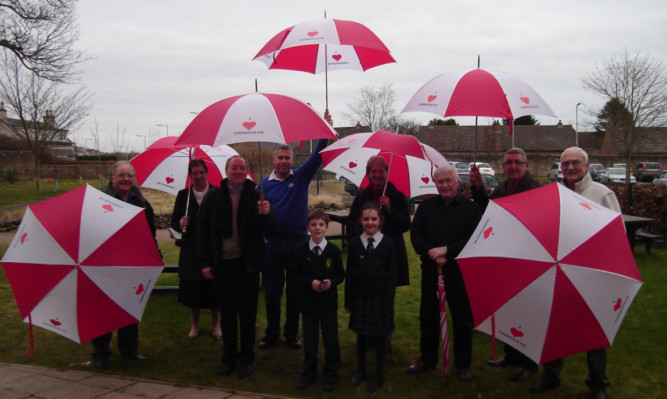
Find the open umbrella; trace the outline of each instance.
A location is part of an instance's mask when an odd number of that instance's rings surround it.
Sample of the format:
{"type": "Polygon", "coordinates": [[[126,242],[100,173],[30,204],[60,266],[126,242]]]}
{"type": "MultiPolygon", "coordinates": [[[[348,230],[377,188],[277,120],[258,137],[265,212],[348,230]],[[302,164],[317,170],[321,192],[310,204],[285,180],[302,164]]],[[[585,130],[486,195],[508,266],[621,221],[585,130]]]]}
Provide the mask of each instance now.
{"type": "Polygon", "coordinates": [[[389,165],[388,178],[395,186],[409,198],[438,193],[432,180],[432,172],[439,166],[445,165],[447,161],[441,154],[434,149],[418,141],[414,136],[397,134],[382,129],[372,133],[360,133],[349,135],[331,144],[320,153],[323,160],[323,169],[342,175],[358,186],[363,187],[369,184],[366,174],[365,167],[368,160],[371,156],[379,155],[386,159],[389,165]]]}
{"type": "Polygon", "coordinates": [[[442,267],[438,265],[438,287],[437,294],[440,305],[440,321],[441,335],[443,354],[443,366],[446,375],[449,375],[450,371],[449,350],[448,329],[447,324],[446,299],[446,295],[444,277],[442,273],[442,267]]]}
{"type": "Polygon", "coordinates": [[[164,266],[150,230],[143,209],[126,203],[86,185],[61,195],[29,206],[13,240],[2,259],[2,263],[24,321],[64,336],[78,343],[84,343],[98,336],[130,324],[140,321],[150,294],[164,266]]]}
{"type": "Polygon", "coordinates": [[[253,59],[264,62],[271,69],[281,69],[301,71],[315,74],[325,72],[326,109],[328,110],[328,70],[365,70],[381,65],[395,62],[387,48],[371,30],[357,22],[324,18],[324,19],[305,21],[284,30],[273,37],[257,54],[253,59]]]}
{"type": "Polygon", "coordinates": [[[230,147],[225,145],[218,147],[203,145],[181,145],[177,146],[174,144],[179,137],[169,136],[160,139],[151,145],[143,152],[130,160],[136,171],[136,180],[140,186],[159,190],[175,196],[179,190],[191,186],[188,171],[189,162],[194,159],[201,159],[207,164],[208,170],[207,179],[211,184],[218,185],[225,176],[225,164],[228,158],[239,154],[230,147]]]}
{"type": "MultiPolygon", "coordinates": [[[[506,73],[495,71],[488,71],[479,68],[470,70],[462,70],[445,73],[434,78],[421,87],[411,98],[401,112],[427,112],[444,117],[465,116],[475,116],[477,125],[477,116],[504,118],[512,121],[521,116],[537,114],[541,115],[556,116],[539,94],[530,86],[521,80],[506,73]]],[[[476,157],[476,132],[475,134],[475,159],[476,157]]]]}
{"type": "Polygon", "coordinates": [[[457,259],[467,289],[476,328],[506,342],[538,363],[542,363],[574,354],[610,346],[630,305],[642,283],[627,239],[621,214],[600,205],[557,183],[536,189],[491,201],[477,228],[457,259]]]}

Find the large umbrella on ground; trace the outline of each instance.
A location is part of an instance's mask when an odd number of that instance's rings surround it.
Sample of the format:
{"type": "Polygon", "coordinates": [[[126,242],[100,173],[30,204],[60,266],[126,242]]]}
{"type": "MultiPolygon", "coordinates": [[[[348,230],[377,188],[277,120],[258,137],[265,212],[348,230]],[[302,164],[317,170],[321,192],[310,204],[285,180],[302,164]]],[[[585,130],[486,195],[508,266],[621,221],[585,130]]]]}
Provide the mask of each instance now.
{"type": "Polygon", "coordinates": [[[387,160],[389,167],[387,180],[392,182],[395,186],[409,198],[438,193],[432,180],[432,173],[437,167],[445,165],[447,161],[442,155],[433,148],[419,142],[414,136],[398,134],[383,130],[371,133],[360,133],[349,135],[331,144],[320,153],[323,161],[323,169],[342,175],[360,187],[364,187],[369,184],[365,169],[368,159],[372,156],[379,155],[387,160]]]}
{"type": "MultiPolygon", "coordinates": [[[[539,94],[525,82],[513,76],[503,72],[478,69],[462,70],[445,73],[434,78],[421,87],[411,98],[401,112],[426,112],[438,115],[442,117],[469,116],[476,117],[475,127],[477,125],[477,117],[491,117],[504,118],[512,121],[521,116],[537,114],[541,115],[556,116],[539,94]]],[[[475,133],[475,161],[476,159],[476,131],[475,133]]]]}
{"type": "Polygon", "coordinates": [[[78,343],[84,343],[98,336],[141,320],[143,312],[156,281],[164,266],[142,208],[131,205],[86,185],[67,193],[29,206],[14,238],[3,258],[2,263],[24,321],[64,336],[78,343]]]}
{"type": "Polygon", "coordinates": [[[467,289],[476,328],[506,342],[538,363],[542,363],[574,354],[610,346],[630,305],[642,283],[625,231],[621,214],[600,205],[557,183],[536,189],[491,201],[476,230],[457,259],[467,289]]]}
{"type": "Polygon", "coordinates": [[[328,111],[328,70],[359,70],[363,71],[381,65],[395,62],[386,46],[382,42],[371,30],[358,22],[323,18],[325,19],[305,21],[284,30],[274,36],[257,54],[253,59],[264,62],[271,69],[283,69],[315,73],[325,72],[325,91],[326,107],[328,111]]]}
{"type": "Polygon", "coordinates": [[[191,186],[188,171],[189,162],[196,158],[204,161],[208,168],[207,178],[208,182],[214,185],[219,185],[221,180],[226,177],[224,170],[227,159],[232,156],[238,154],[235,150],[226,145],[215,147],[204,145],[181,145],[177,146],[174,144],[179,137],[170,136],[159,139],[143,152],[130,160],[136,171],[136,180],[140,186],[159,190],[175,196],[181,189],[191,186]]]}
{"type": "Polygon", "coordinates": [[[446,375],[449,375],[450,371],[449,349],[448,328],[447,323],[446,300],[446,294],[444,276],[442,272],[442,267],[438,265],[438,284],[437,295],[440,306],[440,323],[443,358],[443,367],[446,375]]]}

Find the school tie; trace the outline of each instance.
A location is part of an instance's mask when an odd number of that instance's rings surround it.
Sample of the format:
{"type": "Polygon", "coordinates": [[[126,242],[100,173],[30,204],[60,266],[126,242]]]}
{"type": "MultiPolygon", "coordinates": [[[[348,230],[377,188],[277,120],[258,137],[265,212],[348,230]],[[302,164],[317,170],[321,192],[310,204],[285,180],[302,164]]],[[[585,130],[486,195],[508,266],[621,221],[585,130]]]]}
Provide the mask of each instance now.
{"type": "Polygon", "coordinates": [[[317,258],[319,256],[321,252],[321,248],[319,246],[315,246],[313,249],[314,254],[317,258]]]}
{"type": "Polygon", "coordinates": [[[374,247],[373,245],[374,239],[373,237],[369,237],[368,239],[368,243],[366,249],[369,254],[370,254],[374,251],[374,247]]]}

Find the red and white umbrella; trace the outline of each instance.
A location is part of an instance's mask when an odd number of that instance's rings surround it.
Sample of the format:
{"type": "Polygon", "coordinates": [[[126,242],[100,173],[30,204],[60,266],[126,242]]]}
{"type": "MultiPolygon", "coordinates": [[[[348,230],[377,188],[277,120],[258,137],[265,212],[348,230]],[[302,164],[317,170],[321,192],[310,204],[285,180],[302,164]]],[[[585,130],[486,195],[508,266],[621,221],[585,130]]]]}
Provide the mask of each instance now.
{"type": "Polygon", "coordinates": [[[536,189],[491,201],[476,230],[457,259],[467,289],[476,328],[504,341],[540,364],[573,354],[611,346],[621,323],[642,283],[626,234],[621,214],[600,205],[556,183],[536,189]]]}
{"type": "Polygon", "coordinates": [[[208,182],[214,185],[219,185],[221,180],[226,177],[225,172],[225,164],[228,158],[239,153],[227,145],[216,147],[204,145],[185,146],[185,145],[178,146],[174,144],[179,137],[169,136],[160,139],[151,145],[143,152],[130,160],[136,171],[136,180],[140,186],[159,190],[175,196],[179,190],[190,186],[191,182],[188,173],[188,163],[194,159],[200,159],[204,161],[208,168],[207,178],[208,182]]]}
{"type": "Polygon", "coordinates": [[[219,146],[227,144],[246,142],[267,142],[284,144],[299,141],[317,139],[337,139],[336,133],[329,124],[310,105],[291,97],[275,94],[254,93],[226,98],[209,106],[199,113],[187,127],[175,143],[175,145],[202,145],[219,146]]]}
{"type": "Polygon", "coordinates": [[[126,203],[86,185],[67,193],[29,206],[11,244],[1,261],[24,321],[64,336],[78,343],[83,343],[115,329],[140,321],[151,292],[164,266],[147,222],[143,209],[126,203]]]}
{"type": "MultiPolygon", "coordinates": [[[[253,59],[261,61],[271,69],[282,69],[308,72],[314,74],[331,70],[359,70],[363,71],[381,65],[395,62],[388,49],[372,31],[358,22],[324,18],[316,20],[305,21],[284,30],[273,37],[257,54],[253,59]]],[[[328,86],[326,98],[328,110],[328,86]]]]}
{"type": "Polygon", "coordinates": [[[442,268],[438,266],[438,271],[439,275],[438,280],[438,287],[437,294],[440,305],[440,323],[443,357],[443,367],[446,375],[449,375],[450,371],[449,348],[446,303],[446,295],[444,277],[442,274],[442,268]]]}
{"type": "Polygon", "coordinates": [[[435,169],[447,163],[446,158],[434,149],[418,141],[414,136],[398,134],[382,130],[371,133],[360,133],[349,135],[333,143],[320,152],[323,162],[323,169],[342,175],[360,187],[365,187],[369,184],[365,168],[369,157],[379,155],[386,159],[389,165],[388,178],[400,191],[410,198],[438,193],[432,178],[432,174],[435,169]]]}

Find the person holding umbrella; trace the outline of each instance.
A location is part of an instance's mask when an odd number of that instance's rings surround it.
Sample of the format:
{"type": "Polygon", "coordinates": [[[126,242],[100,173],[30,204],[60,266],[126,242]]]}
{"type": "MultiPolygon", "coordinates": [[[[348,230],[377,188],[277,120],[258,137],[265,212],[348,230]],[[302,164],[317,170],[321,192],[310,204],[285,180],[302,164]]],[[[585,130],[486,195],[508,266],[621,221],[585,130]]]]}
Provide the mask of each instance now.
{"type": "MultiPolygon", "coordinates": [[[[367,188],[360,191],[354,200],[349,212],[349,223],[347,231],[348,241],[364,232],[360,222],[361,210],[364,205],[369,202],[375,202],[383,208],[384,222],[382,226],[382,233],[391,238],[394,243],[397,261],[397,268],[396,287],[409,285],[409,272],[407,254],[403,233],[409,230],[410,224],[410,215],[406,196],[395,187],[393,183],[387,181],[388,173],[388,163],[382,156],[372,156],[366,163],[366,175],[370,184],[367,188]]],[[[393,362],[395,358],[391,344],[391,334],[387,334],[387,360],[393,362]]]]}
{"type": "Polygon", "coordinates": [[[172,228],[182,233],[182,238],[180,242],[180,248],[178,274],[180,279],[178,301],[191,309],[191,327],[187,337],[189,341],[197,338],[200,330],[200,308],[206,308],[211,309],[212,327],[212,336],[217,341],[222,340],[220,321],[220,312],[215,299],[215,293],[212,280],[205,279],[197,263],[196,242],[196,216],[201,203],[210,186],[207,180],[208,168],[205,161],[201,159],[193,159],[188,166],[188,173],[191,183],[190,187],[180,190],[177,195],[172,214],[171,223],[172,228]]]}
{"type": "Polygon", "coordinates": [[[456,169],[449,164],[436,169],[433,176],[439,195],[423,202],[416,211],[410,230],[410,236],[413,247],[421,259],[421,295],[419,316],[420,324],[420,347],[421,355],[417,361],[406,369],[407,374],[414,374],[434,368],[437,362],[440,332],[440,305],[437,294],[438,288],[438,266],[442,267],[447,298],[453,321],[454,361],[460,379],[465,382],[472,380],[473,374],[471,370],[473,317],[464,282],[456,258],[474,231],[481,217],[480,206],[458,194],[460,181],[456,169]]]}
{"type": "MultiPolygon", "coordinates": [[[[305,241],[307,234],[305,226],[308,212],[308,188],[322,162],[320,152],[328,144],[328,139],[319,139],[311,155],[303,165],[293,171],[294,156],[290,145],[280,145],[274,151],[273,159],[274,169],[271,174],[262,180],[263,191],[279,221],[277,230],[267,235],[266,255],[262,271],[262,281],[265,292],[265,303],[267,319],[265,334],[259,344],[259,349],[267,349],[276,345],[280,337],[281,301],[284,288],[286,297],[284,335],[288,345],[295,349],[300,349],[303,345],[298,335],[300,314],[299,287],[295,280],[285,274],[296,248],[305,241]]],[[[329,124],[333,124],[327,111],[325,118],[329,124]]]]}
{"type": "MultiPolygon", "coordinates": [[[[588,154],[582,149],[578,147],[570,147],[562,153],[560,159],[564,185],[582,196],[610,209],[620,213],[621,209],[616,196],[614,192],[604,185],[593,181],[589,173],[589,164],[588,154]]],[[[587,351],[587,363],[589,372],[586,382],[591,391],[590,398],[595,399],[606,399],[606,388],[610,383],[606,373],[606,348],[587,351]]],[[[562,377],[563,359],[558,359],[544,363],[544,370],[539,381],[530,387],[530,391],[543,392],[560,387],[562,377]]]]}
{"type": "Polygon", "coordinates": [[[196,249],[202,275],[213,282],[221,312],[223,345],[222,364],[216,371],[220,375],[231,375],[238,366],[237,375],[241,379],[253,374],[255,331],[259,285],[259,273],[264,253],[264,242],[263,233],[275,231],[277,220],[268,202],[262,199],[256,190],[255,183],[247,179],[248,162],[236,154],[227,160],[225,171],[227,177],[221,181],[220,187],[210,188],[203,200],[197,216],[196,249]],[[238,331],[240,329],[240,352],[237,351],[238,331]]]}
{"type": "MultiPolygon", "coordinates": [[[[154,212],[152,207],[148,201],[144,198],[140,191],[134,184],[134,179],[136,172],[132,164],[128,161],[117,161],[110,169],[110,181],[105,191],[105,193],[125,202],[139,207],[144,208],[147,221],[157,248],[156,233],[156,229],[154,221],[154,212]]],[[[138,323],[133,323],[117,330],[118,347],[122,358],[140,361],[146,360],[147,358],[137,353],[138,345],[138,323]]],[[[93,348],[92,355],[94,362],[94,366],[99,369],[107,369],[110,365],[109,359],[112,353],[109,346],[112,336],[112,332],[110,332],[92,339],[93,348]]]]}
{"type": "MultiPolygon", "coordinates": [[[[528,170],[529,165],[527,155],[523,149],[517,147],[508,149],[504,156],[502,165],[506,180],[497,186],[491,194],[487,196],[486,190],[482,184],[482,178],[477,166],[472,166],[470,176],[472,197],[484,213],[490,199],[495,199],[523,192],[539,187],[540,183],[534,179],[528,170]]],[[[505,356],[499,360],[491,359],[486,362],[491,366],[504,367],[512,365],[520,367],[511,375],[510,380],[516,382],[524,380],[534,374],[538,369],[538,364],[509,345],[504,343],[505,356]]]]}

